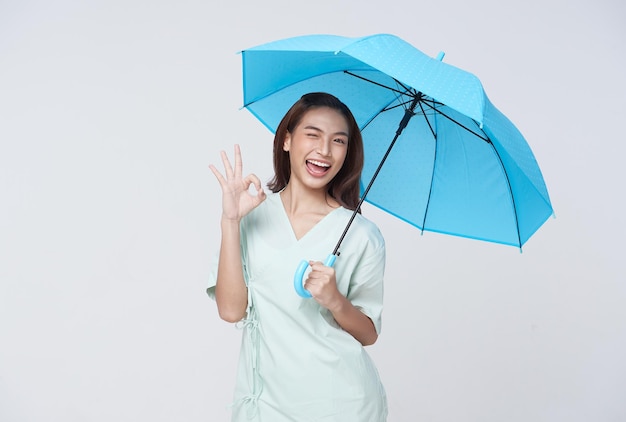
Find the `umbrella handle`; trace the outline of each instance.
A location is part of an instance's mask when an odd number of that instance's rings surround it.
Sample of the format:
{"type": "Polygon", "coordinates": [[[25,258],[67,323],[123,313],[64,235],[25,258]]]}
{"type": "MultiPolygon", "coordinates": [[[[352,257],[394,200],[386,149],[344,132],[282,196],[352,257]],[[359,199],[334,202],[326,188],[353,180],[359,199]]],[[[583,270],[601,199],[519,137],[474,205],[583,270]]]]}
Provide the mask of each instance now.
{"type": "MultiPolygon", "coordinates": [[[[309,291],[304,288],[304,276],[306,271],[309,266],[309,262],[306,260],[302,260],[296,270],[294,277],[294,287],[299,296],[306,298],[311,298],[312,296],[309,291]]],[[[329,254],[323,265],[331,267],[334,265],[337,255],[333,254],[329,254]]]]}

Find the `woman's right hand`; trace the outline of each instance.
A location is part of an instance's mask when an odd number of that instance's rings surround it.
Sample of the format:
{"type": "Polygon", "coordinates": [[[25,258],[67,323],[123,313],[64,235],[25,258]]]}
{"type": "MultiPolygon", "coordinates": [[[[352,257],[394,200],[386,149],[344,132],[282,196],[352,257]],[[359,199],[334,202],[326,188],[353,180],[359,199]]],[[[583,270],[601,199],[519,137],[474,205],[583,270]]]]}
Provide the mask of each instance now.
{"type": "Polygon", "coordinates": [[[223,197],[222,201],[223,211],[222,219],[225,219],[239,222],[243,217],[265,200],[266,195],[257,176],[253,174],[247,175],[244,179],[242,176],[242,162],[241,153],[239,145],[235,145],[235,165],[233,169],[226,153],[221,151],[221,157],[224,167],[225,175],[221,174],[213,164],[209,165],[211,170],[218,180],[222,189],[223,197]],[[253,184],[257,191],[256,195],[250,193],[249,188],[253,184]]]}

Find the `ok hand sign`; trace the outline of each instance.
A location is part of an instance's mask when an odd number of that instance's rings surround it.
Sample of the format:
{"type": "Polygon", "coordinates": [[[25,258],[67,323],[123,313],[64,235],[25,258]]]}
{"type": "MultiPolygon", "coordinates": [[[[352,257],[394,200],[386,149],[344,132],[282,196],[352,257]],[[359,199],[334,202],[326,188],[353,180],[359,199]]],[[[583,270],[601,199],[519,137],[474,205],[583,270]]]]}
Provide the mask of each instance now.
{"type": "Polygon", "coordinates": [[[221,157],[224,167],[225,175],[221,174],[213,164],[209,166],[211,170],[218,180],[222,189],[223,196],[222,201],[223,212],[222,218],[239,222],[247,214],[265,200],[266,195],[262,188],[259,178],[252,173],[244,178],[242,176],[242,162],[241,153],[239,145],[235,145],[235,165],[234,170],[225,152],[221,151],[221,157]],[[251,194],[248,189],[253,184],[257,191],[256,195],[251,194]]]}

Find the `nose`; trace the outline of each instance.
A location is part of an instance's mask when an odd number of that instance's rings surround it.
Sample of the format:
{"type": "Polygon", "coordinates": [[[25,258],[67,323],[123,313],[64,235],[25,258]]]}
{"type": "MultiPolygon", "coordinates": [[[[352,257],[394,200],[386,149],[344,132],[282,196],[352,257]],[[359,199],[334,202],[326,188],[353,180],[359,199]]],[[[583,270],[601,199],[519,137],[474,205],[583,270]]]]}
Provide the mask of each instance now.
{"type": "Polygon", "coordinates": [[[330,145],[331,141],[329,139],[322,137],[321,136],[318,145],[318,153],[323,156],[329,156],[331,151],[330,145]]]}

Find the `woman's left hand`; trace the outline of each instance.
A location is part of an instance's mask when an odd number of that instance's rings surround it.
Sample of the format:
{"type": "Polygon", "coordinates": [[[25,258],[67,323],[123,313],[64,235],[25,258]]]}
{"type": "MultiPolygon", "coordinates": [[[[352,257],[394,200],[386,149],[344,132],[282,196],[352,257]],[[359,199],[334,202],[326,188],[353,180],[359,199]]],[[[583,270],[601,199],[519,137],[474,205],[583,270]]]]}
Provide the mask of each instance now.
{"type": "Polygon", "coordinates": [[[375,343],[378,337],[375,326],[370,318],[358,309],[345,297],[341,293],[337,287],[335,270],[333,267],[325,266],[322,262],[316,261],[310,261],[311,271],[304,284],[304,288],[310,292],[313,298],[322,306],[329,310],[340,327],[351,335],[364,346],[370,345],[375,343]]]}
{"type": "Polygon", "coordinates": [[[335,270],[333,267],[325,266],[322,262],[316,261],[310,261],[311,270],[304,284],[304,288],[309,291],[314,299],[322,306],[332,311],[333,307],[338,306],[343,297],[337,288],[335,270]]]}

